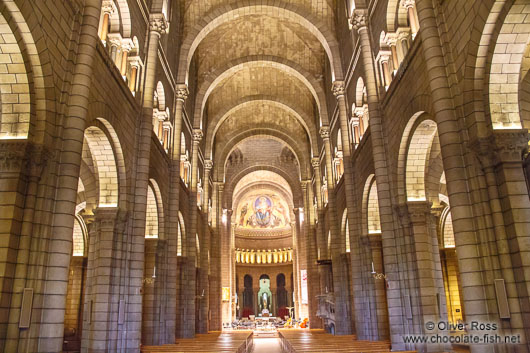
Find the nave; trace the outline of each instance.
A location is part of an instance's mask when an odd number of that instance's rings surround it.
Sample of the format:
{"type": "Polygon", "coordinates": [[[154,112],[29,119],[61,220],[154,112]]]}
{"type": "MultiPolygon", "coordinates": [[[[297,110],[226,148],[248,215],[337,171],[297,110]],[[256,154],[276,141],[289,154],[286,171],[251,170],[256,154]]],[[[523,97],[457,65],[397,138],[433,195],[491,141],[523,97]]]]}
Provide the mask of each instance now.
{"type": "Polygon", "coordinates": [[[151,349],[251,350],[268,350],[268,342],[279,344],[284,352],[344,350],[410,352],[530,353],[530,0],[79,0],[57,1],[0,0],[0,353],[136,353],[151,349]]]}

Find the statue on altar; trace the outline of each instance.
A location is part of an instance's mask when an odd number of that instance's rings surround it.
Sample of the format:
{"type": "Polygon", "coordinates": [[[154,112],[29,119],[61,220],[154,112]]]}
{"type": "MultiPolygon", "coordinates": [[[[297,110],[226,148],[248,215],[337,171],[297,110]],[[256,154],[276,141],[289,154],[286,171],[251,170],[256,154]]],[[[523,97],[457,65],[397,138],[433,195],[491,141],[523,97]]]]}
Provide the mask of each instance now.
{"type": "Polygon", "coordinates": [[[270,280],[267,275],[263,275],[260,279],[260,289],[258,293],[258,310],[264,317],[268,317],[272,308],[272,294],[270,290],[270,280]]]}
{"type": "Polygon", "coordinates": [[[267,293],[265,293],[267,292],[263,293],[262,300],[262,306],[263,310],[267,310],[269,309],[268,302],[267,293]]]}

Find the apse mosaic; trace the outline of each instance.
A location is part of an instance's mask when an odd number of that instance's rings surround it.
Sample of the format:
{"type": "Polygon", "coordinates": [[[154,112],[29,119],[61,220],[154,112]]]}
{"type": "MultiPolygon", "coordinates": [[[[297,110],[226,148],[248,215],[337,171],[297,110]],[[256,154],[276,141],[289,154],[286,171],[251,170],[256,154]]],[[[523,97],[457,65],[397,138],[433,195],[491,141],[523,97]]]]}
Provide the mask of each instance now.
{"type": "Polygon", "coordinates": [[[237,225],[242,228],[261,229],[282,228],[290,225],[289,209],[285,201],[276,195],[257,194],[253,194],[248,196],[239,204],[239,208],[237,212],[237,225]]]}

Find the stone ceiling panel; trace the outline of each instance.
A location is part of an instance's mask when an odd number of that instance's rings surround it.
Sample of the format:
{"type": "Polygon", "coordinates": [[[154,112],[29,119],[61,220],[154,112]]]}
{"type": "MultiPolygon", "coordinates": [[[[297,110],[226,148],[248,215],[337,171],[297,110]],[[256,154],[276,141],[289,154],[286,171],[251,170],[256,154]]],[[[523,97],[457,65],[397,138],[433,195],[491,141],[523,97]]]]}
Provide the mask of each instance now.
{"type": "Polygon", "coordinates": [[[321,76],[324,69],[326,55],[318,39],[304,27],[297,23],[292,23],[269,16],[251,15],[224,24],[210,33],[200,44],[195,54],[198,65],[199,85],[204,81],[204,76],[234,59],[251,55],[268,55],[285,58],[299,65],[316,77],[321,76]]]}
{"type": "MultiPolygon", "coordinates": [[[[225,5],[233,4],[241,0],[234,0],[230,1],[224,0],[186,0],[180,2],[184,20],[183,27],[184,34],[188,33],[192,27],[196,25],[200,20],[213,11],[219,11],[222,7],[229,8],[225,5]]],[[[291,6],[297,7],[304,12],[325,24],[333,30],[335,21],[334,16],[335,0],[289,0],[288,4],[291,6]]],[[[268,3],[266,0],[261,3],[268,3]]]]}
{"type": "Polygon", "coordinates": [[[223,111],[226,107],[233,106],[243,97],[260,95],[264,95],[274,97],[281,97],[281,99],[288,102],[292,102],[292,108],[309,116],[314,116],[315,108],[314,100],[313,96],[306,86],[299,80],[283,71],[272,67],[249,66],[243,68],[221,82],[209,96],[207,104],[207,112],[208,116],[214,116],[218,112],[223,111]]]}

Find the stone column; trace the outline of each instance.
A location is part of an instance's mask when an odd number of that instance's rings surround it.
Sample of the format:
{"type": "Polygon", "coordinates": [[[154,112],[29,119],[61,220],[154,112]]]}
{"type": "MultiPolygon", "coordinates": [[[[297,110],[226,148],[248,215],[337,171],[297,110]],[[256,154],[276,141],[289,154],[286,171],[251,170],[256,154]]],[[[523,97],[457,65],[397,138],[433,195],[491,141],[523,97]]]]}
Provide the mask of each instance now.
{"type": "Polygon", "coordinates": [[[122,55],[120,65],[120,72],[123,78],[125,79],[127,72],[128,56],[134,44],[130,38],[126,38],[122,40],[121,47],[122,55]]]}
{"type": "Polygon", "coordinates": [[[113,265],[119,264],[123,254],[123,248],[120,240],[125,227],[126,217],[117,207],[98,207],[94,213],[94,220],[90,228],[88,261],[83,319],[82,352],[117,352],[121,344],[119,333],[126,330],[127,322],[124,316],[119,314],[124,312],[126,302],[120,296],[120,280],[123,270],[121,266],[117,268],[113,265]]]}
{"type": "Polygon", "coordinates": [[[398,57],[398,53],[396,45],[397,45],[397,35],[394,33],[390,33],[388,34],[387,35],[386,42],[389,47],[391,51],[392,64],[392,68],[394,75],[397,70],[398,70],[400,65],[400,61],[398,57]]]}
{"type": "Polygon", "coordinates": [[[321,181],[320,158],[312,158],[311,162],[312,164],[315,182],[317,205],[318,222],[317,227],[317,254],[318,254],[317,258],[320,259],[327,258],[327,249],[326,238],[324,228],[324,214],[322,197],[321,188],[321,181]]]}
{"type": "Polygon", "coordinates": [[[183,269],[177,268],[178,226],[179,228],[179,198],[181,185],[180,172],[181,136],[181,131],[184,107],[184,103],[188,95],[188,90],[186,85],[178,85],[175,95],[175,110],[173,142],[170,156],[171,160],[170,165],[170,182],[168,206],[168,225],[166,229],[168,236],[167,238],[168,242],[167,259],[168,271],[166,287],[166,311],[165,315],[166,335],[163,343],[173,343],[175,339],[177,312],[176,302],[177,298],[177,282],[179,277],[178,272],[183,269]]]}
{"type": "MultiPolygon", "coordinates": [[[[437,281],[437,277],[441,279],[440,256],[437,233],[433,234],[434,217],[431,212],[431,203],[426,201],[408,201],[407,206],[410,223],[410,228],[414,245],[415,263],[416,268],[414,272],[417,273],[416,291],[418,296],[419,307],[414,314],[414,318],[417,325],[415,332],[420,332],[428,336],[441,335],[446,335],[448,331],[439,331],[436,327],[432,330],[426,330],[423,323],[430,322],[447,321],[445,294],[443,284],[437,281]]],[[[430,344],[426,345],[416,345],[421,350],[427,352],[435,352],[444,351],[444,346],[441,344],[430,344]]]]}
{"type": "MultiPolygon", "coordinates": [[[[489,317],[489,312],[485,296],[481,259],[475,255],[480,253],[476,231],[474,225],[474,214],[470,197],[467,192],[463,193],[462,190],[469,190],[462,140],[460,133],[460,125],[454,108],[451,102],[453,98],[450,89],[437,21],[432,0],[418,0],[416,3],[421,31],[422,46],[425,59],[431,94],[434,114],[438,129],[438,134],[447,184],[448,194],[452,212],[454,232],[458,258],[461,269],[468,268],[468,272],[461,271],[464,305],[467,321],[487,321],[489,317]]],[[[485,345],[472,345],[471,352],[492,352],[495,348],[485,345]]]]}
{"type": "Polygon", "coordinates": [[[53,237],[47,248],[48,255],[45,265],[45,279],[42,304],[42,312],[39,319],[34,319],[33,330],[40,330],[35,326],[40,324],[43,331],[37,334],[39,351],[54,352],[61,352],[63,341],[63,321],[56,318],[64,316],[68,274],[72,249],[72,237],[79,175],[83,142],[92,76],[93,58],[97,51],[96,47],[101,6],[101,1],[95,0],[87,0],[84,7],[75,67],[70,88],[71,94],[68,99],[68,106],[62,126],[63,130],[59,158],[62,162],[58,168],[52,231],[53,237]]]}
{"type": "Polygon", "coordinates": [[[196,246],[197,222],[197,215],[198,211],[197,202],[198,162],[198,154],[200,146],[200,142],[203,136],[202,130],[198,129],[193,129],[192,138],[192,157],[189,205],[189,219],[186,240],[186,258],[185,273],[184,277],[185,281],[185,285],[181,287],[183,294],[181,303],[182,305],[180,309],[183,313],[181,316],[180,331],[177,335],[181,338],[189,338],[194,337],[195,333],[196,279],[196,246]]]}
{"type": "MultiPolygon", "coordinates": [[[[301,300],[300,293],[299,264],[297,246],[298,242],[297,221],[291,221],[290,226],[291,224],[292,237],[293,241],[292,252],[293,274],[294,302],[292,306],[295,308],[295,315],[292,317],[299,317],[301,312],[301,308],[300,301],[301,300]]],[[[299,209],[295,207],[294,212],[295,218],[299,218],[299,209]]]]}
{"type": "Polygon", "coordinates": [[[211,270],[210,279],[210,310],[211,314],[210,329],[213,330],[222,330],[221,319],[221,307],[222,295],[220,275],[221,271],[221,245],[219,227],[219,200],[218,196],[220,183],[216,181],[213,182],[212,197],[212,210],[211,241],[210,266],[211,270]]]}
{"type": "Polygon", "coordinates": [[[163,14],[154,13],[149,16],[149,35],[142,103],[142,116],[139,130],[137,134],[136,157],[134,168],[135,177],[132,188],[135,198],[132,216],[132,235],[129,240],[128,256],[125,265],[127,271],[125,275],[128,279],[128,293],[123,295],[126,305],[125,316],[126,328],[119,333],[122,349],[138,350],[141,340],[141,329],[142,295],[140,291],[142,286],[144,267],[144,253],[147,195],[149,176],[149,164],[151,143],[153,108],[153,103],[156,73],[158,62],[158,45],[161,34],[167,30],[167,23],[163,14]]]}
{"type": "MultiPolygon", "coordinates": [[[[379,96],[370,40],[367,24],[367,11],[362,9],[355,9],[351,21],[353,29],[358,31],[360,41],[362,61],[365,77],[369,115],[369,125],[371,133],[372,149],[377,185],[382,234],[383,255],[385,263],[385,273],[388,279],[387,298],[389,314],[390,333],[393,350],[402,350],[406,348],[402,338],[404,333],[402,300],[401,296],[400,269],[404,260],[400,257],[398,245],[394,231],[394,220],[390,182],[390,177],[388,171],[386,147],[382,124],[382,115],[379,109],[379,96]]],[[[359,337],[365,339],[370,339],[370,337],[359,337]]]]}
{"type": "Polygon", "coordinates": [[[209,211],[209,182],[211,171],[213,167],[213,162],[210,160],[205,160],[204,163],[204,178],[203,193],[203,197],[202,212],[206,214],[207,215],[209,211]]]}
{"type": "Polygon", "coordinates": [[[4,199],[0,202],[4,219],[11,218],[11,222],[5,222],[0,232],[0,236],[3,240],[0,249],[4,255],[0,263],[0,300],[4,303],[9,303],[9,307],[3,307],[6,312],[0,319],[0,346],[7,351],[17,352],[19,346],[23,347],[28,339],[27,330],[19,330],[19,322],[23,293],[23,289],[30,280],[28,273],[32,263],[30,255],[34,233],[34,221],[37,214],[36,206],[39,190],[39,182],[51,155],[46,149],[29,144],[24,140],[3,140],[0,146],[0,193],[4,199]],[[17,247],[11,246],[18,242],[17,247]],[[23,194],[19,190],[24,190],[23,194]]]}
{"type": "Polygon", "coordinates": [[[511,330],[507,334],[519,334],[523,337],[529,337],[530,325],[522,318],[522,307],[529,306],[528,287],[530,282],[526,273],[526,266],[523,258],[528,257],[529,247],[527,243],[529,231],[529,206],[528,191],[524,174],[522,155],[528,147],[528,134],[527,130],[508,129],[504,130],[494,130],[492,135],[473,142],[471,146],[475,151],[480,159],[484,172],[487,186],[492,223],[494,241],[498,250],[500,273],[496,275],[496,279],[504,279],[507,296],[510,303],[510,320],[504,320],[502,328],[511,330]]]}
{"type": "Polygon", "coordinates": [[[114,13],[115,9],[114,2],[110,0],[103,0],[102,3],[101,8],[101,12],[103,15],[103,19],[101,22],[101,28],[99,37],[102,42],[106,43],[110,18],[110,16],[114,13]]]}
{"type": "MultiPolygon", "coordinates": [[[[345,96],[345,86],[343,81],[334,81],[332,85],[332,90],[337,100],[339,111],[339,119],[341,130],[341,137],[343,149],[344,181],[344,187],[346,195],[347,216],[349,220],[349,224],[355,224],[355,212],[358,211],[354,202],[355,190],[353,183],[353,177],[351,157],[351,145],[348,126],[348,119],[347,106],[345,96]]],[[[352,330],[351,325],[351,312],[349,296],[351,289],[348,285],[347,273],[342,270],[344,266],[333,266],[336,303],[336,317],[339,316],[345,321],[341,325],[337,324],[337,328],[336,332],[339,334],[351,334],[352,330]],[[337,298],[337,290],[339,294],[337,298]]],[[[345,241],[342,237],[339,230],[339,237],[336,242],[332,242],[332,248],[338,261],[341,258],[340,255],[345,247],[345,241]]],[[[361,270],[361,266],[358,258],[352,256],[352,270],[361,270]]],[[[350,247],[357,242],[350,242],[350,247]]]]}
{"type": "Polygon", "coordinates": [[[322,328],[322,320],[316,316],[318,306],[316,297],[319,293],[319,280],[316,259],[315,229],[314,216],[312,210],[312,187],[310,179],[301,182],[304,206],[304,228],[305,232],[303,241],[300,242],[300,247],[305,249],[304,254],[306,258],[307,279],[308,301],[308,315],[311,328],[322,328]]]}
{"type": "Polygon", "coordinates": [[[109,50],[110,56],[115,65],[116,65],[121,68],[121,63],[117,60],[121,58],[118,57],[120,46],[121,48],[122,39],[121,35],[118,33],[110,33],[107,35],[109,46],[109,50]]]}
{"type": "MultiPolygon", "coordinates": [[[[300,306],[298,315],[302,319],[309,316],[308,307],[308,302],[303,302],[302,287],[302,276],[301,271],[303,270],[307,271],[307,262],[305,245],[304,240],[306,236],[306,228],[305,209],[301,214],[299,208],[297,211],[295,210],[297,230],[297,235],[296,252],[298,267],[300,298],[299,306],[300,306]],[[300,218],[303,213],[304,217],[303,223],[300,218]]],[[[305,192],[302,186],[302,193],[305,192]]],[[[305,206],[305,202],[303,205],[305,206]]]]}
{"type": "Polygon", "coordinates": [[[388,339],[389,335],[388,318],[388,308],[386,300],[386,280],[383,278],[378,278],[376,275],[384,272],[384,263],[382,255],[382,249],[381,234],[368,234],[366,237],[366,243],[370,244],[371,253],[371,257],[373,264],[373,269],[376,273],[372,274],[372,278],[374,290],[374,297],[372,302],[374,303],[376,321],[372,326],[374,331],[372,335],[381,339],[388,339]]]}
{"type": "Polygon", "coordinates": [[[209,324],[208,315],[210,308],[210,292],[211,288],[209,280],[210,269],[209,266],[209,256],[211,256],[211,236],[208,222],[209,202],[209,185],[210,173],[214,163],[210,160],[205,160],[204,163],[203,195],[201,209],[202,207],[202,214],[199,218],[202,222],[203,231],[201,239],[201,259],[200,280],[199,293],[200,297],[199,302],[200,308],[199,333],[207,333],[209,329],[209,324]]]}
{"type": "Polygon", "coordinates": [[[420,26],[418,18],[416,13],[415,6],[415,0],[401,0],[401,6],[405,7],[407,11],[407,15],[409,20],[411,30],[413,38],[414,38],[419,30],[419,26],[420,26]]]}
{"type": "Polygon", "coordinates": [[[148,345],[163,344],[158,336],[160,332],[158,325],[161,313],[158,299],[156,295],[160,295],[159,284],[162,273],[159,266],[157,267],[159,239],[155,238],[150,238],[145,240],[144,271],[142,302],[142,343],[148,345]],[[157,278],[158,271],[158,280],[157,278]]]}

